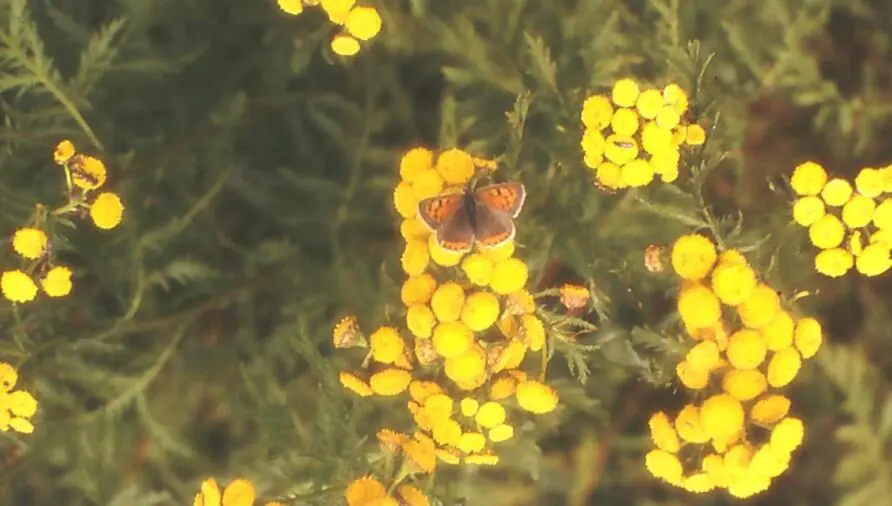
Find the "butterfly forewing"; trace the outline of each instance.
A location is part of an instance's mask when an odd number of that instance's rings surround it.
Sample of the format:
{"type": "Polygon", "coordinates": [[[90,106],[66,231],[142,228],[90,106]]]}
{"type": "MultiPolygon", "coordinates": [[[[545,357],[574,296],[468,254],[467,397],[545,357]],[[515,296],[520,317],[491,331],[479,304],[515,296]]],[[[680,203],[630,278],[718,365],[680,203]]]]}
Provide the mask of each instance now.
{"type": "Polygon", "coordinates": [[[460,205],[446,220],[440,227],[436,229],[436,235],[437,241],[444,249],[455,252],[466,252],[471,250],[475,239],[475,231],[471,223],[468,210],[464,205],[460,205]]]}
{"type": "Polygon", "coordinates": [[[523,205],[526,196],[523,184],[516,182],[501,183],[488,185],[478,188],[474,193],[477,204],[478,212],[481,207],[487,207],[493,210],[504,213],[512,218],[517,217],[523,205]]]}
{"type": "Polygon", "coordinates": [[[418,214],[423,223],[433,231],[437,230],[449,220],[458,210],[462,208],[464,196],[460,193],[445,194],[421,200],[418,206],[418,214]]]}

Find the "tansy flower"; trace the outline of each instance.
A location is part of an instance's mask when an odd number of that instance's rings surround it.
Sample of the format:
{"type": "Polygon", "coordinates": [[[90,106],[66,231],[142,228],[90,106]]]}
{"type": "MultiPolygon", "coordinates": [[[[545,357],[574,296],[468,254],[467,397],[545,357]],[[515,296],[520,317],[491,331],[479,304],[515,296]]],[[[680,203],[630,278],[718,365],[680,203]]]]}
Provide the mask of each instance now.
{"type": "Polygon", "coordinates": [[[355,7],[348,13],[344,24],[347,32],[357,39],[362,40],[368,40],[374,37],[380,32],[382,24],[382,20],[376,9],[372,7],[355,7]]]}
{"type": "Polygon", "coordinates": [[[885,184],[883,171],[875,168],[865,168],[860,170],[855,179],[855,188],[859,194],[872,199],[878,197],[884,192],[885,184]]]}
{"type": "Polygon", "coordinates": [[[436,317],[428,305],[418,303],[408,306],[406,314],[406,324],[411,333],[415,336],[421,339],[426,339],[431,337],[433,330],[437,323],[436,317]]]}
{"type": "Polygon", "coordinates": [[[63,140],[57,144],[53,154],[54,162],[57,164],[62,165],[66,163],[74,156],[76,151],[73,143],[69,140],[63,140]]]}
{"type": "Polygon", "coordinates": [[[396,491],[396,495],[400,500],[400,504],[407,506],[429,506],[430,503],[427,497],[417,488],[413,486],[404,484],[399,486],[396,491]]]}
{"type": "Polygon", "coordinates": [[[460,319],[471,331],[478,332],[482,331],[492,326],[496,321],[499,315],[500,309],[499,302],[495,295],[486,291],[481,291],[472,294],[467,297],[463,306],[462,306],[460,319]]]}
{"type": "Polygon", "coordinates": [[[753,422],[764,425],[770,425],[775,423],[787,415],[791,406],[791,402],[788,398],[781,395],[769,395],[762,398],[757,402],[753,406],[750,413],[750,418],[753,422]]]}
{"type": "Polygon", "coordinates": [[[54,266],[49,270],[41,281],[41,287],[48,296],[53,297],[62,297],[67,295],[71,292],[72,286],[71,275],[73,274],[69,268],[62,266],[54,266]]]}
{"type": "Polygon", "coordinates": [[[21,256],[26,259],[35,260],[41,257],[46,251],[49,240],[46,234],[43,230],[36,228],[28,227],[17,230],[14,234],[12,242],[14,250],[21,256]]]}
{"type": "Polygon", "coordinates": [[[28,392],[21,390],[13,391],[18,379],[18,374],[15,368],[4,362],[0,362],[0,431],[7,431],[12,430],[20,433],[27,434],[33,433],[34,427],[30,420],[37,411],[38,404],[36,399],[28,392]]]}
{"type": "Polygon", "coordinates": [[[705,278],[712,269],[717,259],[717,252],[715,246],[711,240],[699,234],[690,234],[679,237],[673,245],[671,256],[671,262],[675,271],[682,279],[693,280],[699,280],[705,278]]]}
{"type": "Polygon", "coordinates": [[[487,255],[477,252],[465,256],[462,262],[462,269],[470,282],[478,286],[486,286],[490,284],[494,268],[494,263],[487,255]]]}
{"type": "MultiPolygon", "coordinates": [[[[214,478],[209,478],[202,483],[200,490],[196,495],[194,499],[193,506],[253,506],[255,497],[255,489],[253,483],[245,479],[236,479],[226,486],[221,495],[219,486],[214,478]]],[[[276,506],[281,504],[269,502],[265,506],[276,506]]]]}
{"type": "Polygon", "coordinates": [[[834,278],[842,276],[852,268],[854,264],[854,257],[850,252],[840,248],[831,248],[818,253],[815,258],[815,270],[823,275],[834,278]]]}
{"type": "Polygon", "coordinates": [[[437,287],[432,296],[430,303],[434,314],[440,322],[452,322],[456,321],[460,318],[463,306],[465,302],[465,293],[463,288],[458,283],[452,282],[447,282],[437,287]]]}
{"type": "Polygon", "coordinates": [[[853,189],[850,183],[844,179],[838,178],[834,178],[827,182],[827,183],[821,191],[821,197],[828,206],[835,207],[843,206],[853,194],[853,189]]]}
{"type": "Polygon", "coordinates": [[[811,226],[826,214],[825,205],[822,199],[815,196],[806,196],[797,200],[793,207],[793,217],[795,222],[802,226],[807,227],[811,226]]]}
{"type": "Polygon", "coordinates": [[[712,439],[721,445],[734,441],[743,429],[745,415],[741,402],[728,394],[717,394],[705,400],[701,408],[701,423],[704,431],[712,439]]]}
{"type": "Polygon", "coordinates": [[[473,157],[465,151],[455,148],[444,151],[438,156],[436,164],[436,169],[439,174],[446,183],[452,185],[461,185],[467,183],[473,174],[475,169],[473,157]]]}
{"type": "Polygon", "coordinates": [[[797,350],[793,347],[789,347],[775,352],[769,362],[766,376],[769,384],[776,389],[787,385],[796,377],[801,367],[802,361],[801,356],[797,350]]]}
{"type": "Polygon", "coordinates": [[[799,195],[809,195],[814,196],[818,195],[827,183],[828,178],[826,170],[821,166],[814,162],[809,161],[801,164],[796,167],[791,178],[791,185],[794,191],[799,195]]]}
{"type": "Polygon", "coordinates": [[[645,465],[648,472],[655,477],[672,484],[676,484],[680,483],[683,475],[683,467],[677,456],[664,450],[658,449],[649,451],[645,458],[645,465]]]}
{"type": "Polygon", "coordinates": [[[403,369],[389,368],[370,375],[369,385],[376,394],[384,396],[395,396],[405,391],[412,379],[411,373],[403,369]]]}
{"type": "Polygon", "coordinates": [[[94,157],[87,155],[78,154],[69,159],[68,166],[71,174],[72,182],[75,186],[86,191],[95,189],[100,187],[106,182],[107,176],[107,169],[102,161],[94,157]]]}
{"type": "Polygon", "coordinates": [[[720,263],[714,270],[711,277],[712,281],[712,288],[719,300],[724,303],[731,306],[736,306],[742,303],[751,297],[758,284],[755,273],[750,266],[744,263],[720,263]]]}
{"type": "Polygon", "coordinates": [[[356,55],[360,49],[360,45],[358,40],[350,35],[342,34],[337,34],[331,39],[330,46],[333,52],[338,55],[348,57],[356,55]]]}
{"type": "MultiPolygon", "coordinates": [[[[369,475],[356,479],[348,485],[345,491],[345,498],[348,506],[368,506],[374,504],[387,504],[383,501],[389,497],[386,488],[375,478],[369,475]]],[[[393,501],[394,505],[397,502],[393,501]]]]}
{"type": "Polygon", "coordinates": [[[295,15],[302,13],[304,9],[303,0],[277,0],[277,4],[282,11],[288,14],[295,15]]]}
{"type": "Polygon", "coordinates": [[[20,270],[4,271],[0,277],[0,289],[6,299],[16,303],[23,303],[31,301],[36,297],[37,291],[37,286],[31,277],[20,270]]]}
{"type": "Polygon", "coordinates": [[[715,294],[705,286],[698,284],[693,284],[683,289],[679,295],[677,308],[680,316],[685,323],[690,326],[696,328],[703,328],[711,326],[721,318],[721,306],[719,301],[715,294]]]}
{"type": "Polygon", "coordinates": [[[570,311],[581,309],[587,305],[591,297],[589,290],[584,286],[569,284],[563,284],[560,289],[560,300],[562,305],[570,311]]]}
{"type": "Polygon", "coordinates": [[[517,401],[521,408],[532,413],[539,414],[543,414],[553,411],[557,406],[558,400],[558,396],[554,389],[544,384],[534,380],[529,380],[518,383],[515,394],[517,401]]]}
{"type": "Polygon", "coordinates": [[[94,223],[98,228],[108,230],[117,226],[121,221],[124,208],[123,204],[120,198],[117,194],[109,192],[105,192],[98,195],[90,206],[89,212],[94,223]]]}
{"type": "Polygon", "coordinates": [[[369,384],[357,375],[347,371],[340,371],[339,378],[340,383],[347,389],[362,397],[367,397],[372,395],[376,392],[369,386],[369,384]]]}
{"type": "Polygon", "coordinates": [[[657,412],[652,415],[649,421],[649,425],[651,436],[656,446],[661,449],[671,453],[677,453],[680,448],[680,443],[676,432],[668,416],[663,412],[657,412]]]}
{"type": "Polygon", "coordinates": [[[372,355],[377,362],[388,364],[393,363],[404,351],[404,342],[397,330],[391,327],[383,326],[378,329],[369,336],[369,343],[372,355]]]}

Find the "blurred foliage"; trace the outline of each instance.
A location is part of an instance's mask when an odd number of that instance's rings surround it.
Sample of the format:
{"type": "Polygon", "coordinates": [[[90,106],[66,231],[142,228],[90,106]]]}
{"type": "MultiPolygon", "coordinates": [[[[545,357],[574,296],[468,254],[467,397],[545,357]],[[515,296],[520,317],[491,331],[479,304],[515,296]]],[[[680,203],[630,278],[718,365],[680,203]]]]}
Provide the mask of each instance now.
{"type": "Polygon", "coordinates": [[[333,29],[320,13],[289,17],[268,0],[9,0],[0,4],[0,218],[9,233],[23,224],[37,202],[60,203],[65,186],[51,149],[63,137],[105,161],[128,210],[121,228],[103,233],[83,226],[55,252],[75,271],[75,291],[68,299],[0,309],[7,336],[0,344],[0,358],[20,367],[20,386],[33,390],[41,405],[35,434],[1,433],[0,504],[136,505],[189,504],[203,476],[250,476],[264,497],[292,498],[292,504],[333,504],[348,481],[368,470],[365,441],[379,426],[395,422],[388,402],[357,402],[340,388],[330,342],[331,325],[339,315],[355,311],[364,322],[381,323],[400,283],[398,234],[390,197],[400,154],[411,146],[453,147],[501,160],[500,178],[523,180],[530,194],[519,227],[520,256],[530,264],[538,289],[573,280],[597,287],[601,331],[580,339],[598,348],[580,360],[591,373],[585,385],[576,382],[556,359],[553,373],[565,409],[523,432],[495,470],[444,475],[471,504],[663,505],[727,503],[723,495],[697,497],[664,487],[646,474],[641,459],[649,444],[645,422],[652,411],[684,400],[668,383],[676,358],[660,329],[674,314],[670,285],[643,268],[644,247],[664,243],[699,224],[702,203],[733,231],[732,245],[750,251],[778,289],[814,291],[801,304],[823,321],[833,343],[795,384],[794,398],[807,425],[806,441],[787,474],[751,503],[874,505],[892,499],[889,446],[890,290],[888,280],[818,279],[802,231],[791,225],[784,177],[799,162],[814,158],[844,177],[863,167],[892,162],[891,4],[877,0],[728,1],[682,0],[378,0],[384,31],[351,60],[333,56],[326,45],[333,29]],[[627,75],[659,86],[674,80],[690,91],[695,115],[712,127],[703,162],[708,168],[692,195],[664,186],[613,195],[595,190],[581,161],[579,112],[583,99],[627,75]]]}

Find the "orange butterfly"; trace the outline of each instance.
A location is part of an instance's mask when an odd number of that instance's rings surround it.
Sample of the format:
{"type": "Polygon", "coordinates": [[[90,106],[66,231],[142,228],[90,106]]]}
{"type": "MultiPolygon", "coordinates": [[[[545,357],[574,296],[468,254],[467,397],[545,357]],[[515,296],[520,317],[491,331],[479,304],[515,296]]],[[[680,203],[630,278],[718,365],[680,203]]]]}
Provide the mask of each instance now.
{"type": "Polygon", "coordinates": [[[491,248],[507,242],[514,238],[516,230],[513,220],[520,212],[526,196],[524,184],[516,182],[507,182],[482,186],[474,190],[468,185],[462,193],[444,194],[422,200],[418,207],[419,217],[436,235],[436,240],[444,249],[455,252],[466,252],[471,250],[475,242],[486,248],[491,248]]]}

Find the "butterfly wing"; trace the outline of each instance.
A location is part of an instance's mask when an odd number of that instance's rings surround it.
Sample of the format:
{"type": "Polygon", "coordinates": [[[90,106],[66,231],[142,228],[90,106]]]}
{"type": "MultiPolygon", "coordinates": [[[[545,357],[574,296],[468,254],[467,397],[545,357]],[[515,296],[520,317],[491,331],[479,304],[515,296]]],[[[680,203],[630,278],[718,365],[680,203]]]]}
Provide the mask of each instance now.
{"type": "Polygon", "coordinates": [[[475,234],[476,240],[483,248],[492,248],[509,241],[514,238],[516,230],[512,217],[508,214],[502,211],[492,208],[487,205],[478,203],[476,207],[476,229],[475,234]]]}
{"type": "Polygon", "coordinates": [[[462,208],[464,196],[460,193],[446,194],[436,196],[421,200],[418,205],[418,216],[425,225],[433,231],[437,230],[447,222],[456,212],[462,208]]]}
{"type": "Polygon", "coordinates": [[[521,210],[525,200],[526,194],[524,185],[517,182],[506,182],[483,186],[477,189],[474,193],[477,208],[486,207],[503,213],[512,218],[517,217],[521,210]]]}
{"type": "Polygon", "coordinates": [[[470,220],[468,209],[463,204],[458,207],[436,231],[436,238],[439,245],[445,249],[452,252],[466,252],[471,250],[475,239],[475,232],[470,220]]]}

